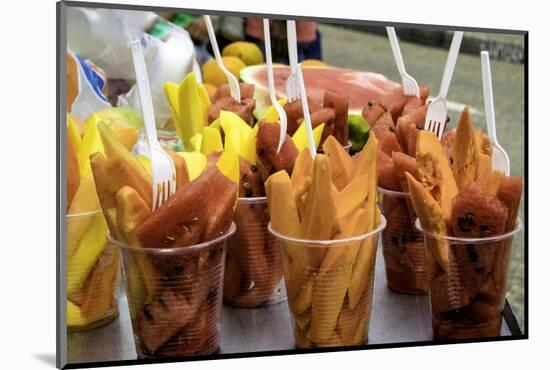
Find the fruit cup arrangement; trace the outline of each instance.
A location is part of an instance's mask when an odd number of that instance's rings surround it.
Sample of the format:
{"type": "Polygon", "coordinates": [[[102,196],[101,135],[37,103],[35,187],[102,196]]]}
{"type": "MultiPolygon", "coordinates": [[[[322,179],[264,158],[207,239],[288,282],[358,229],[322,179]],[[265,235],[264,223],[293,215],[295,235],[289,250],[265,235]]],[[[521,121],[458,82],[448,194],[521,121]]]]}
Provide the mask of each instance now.
{"type": "MultiPolygon", "coordinates": [[[[237,230],[234,236],[229,238],[224,287],[224,302],[232,306],[252,308],[271,303],[275,303],[285,298],[284,293],[278,290],[283,275],[279,246],[276,240],[267,230],[269,215],[264,183],[270,175],[279,170],[285,170],[290,174],[294,165],[294,161],[299,152],[308,146],[305,124],[301,120],[299,127],[294,128],[292,138],[288,136],[280,152],[276,152],[279,136],[278,116],[274,108],[269,108],[257,123],[252,114],[255,104],[253,97],[254,86],[249,84],[240,84],[242,100],[238,102],[231,98],[227,85],[220,85],[211,100],[206,93],[205,85],[197,84],[194,74],[190,72],[179,85],[169,83],[165,84],[165,91],[172,107],[173,117],[185,147],[192,147],[198,155],[205,155],[208,163],[214,162],[225,152],[237,153],[239,160],[239,197],[235,215],[237,230]]],[[[315,145],[319,145],[326,126],[323,122],[319,122],[314,131],[315,145]]]]}
{"type": "Polygon", "coordinates": [[[506,290],[506,280],[513,237],[521,228],[521,221],[517,216],[523,187],[521,178],[505,176],[491,167],[491,144],[480,131],[474,132],[468,107],[462,113],[456,129],[447,131],[441,143],[432,132],[419,131],[416,144],[417,173],[406,172],[407,183],[413,205],[418,217],[415,225],[424,235],[434,338],[443,339],[492,337],[500,335],[502,316],[506,290]]]}
{"type": "Polygon", "coordinates": [[[118,295],[120,276],[120,266],[118,250],[106,240],[107,222],[101,210],[88,157],[91,151],[104,151],[98,136],[97,125],[99,121],[104,121],[129,148],[133,147],[137,139],[137,130],[122,120],[109,118],[107,111],[93,114],[84,124],[79,124],[78,118],[70,116],[68,120],[67,153],[67,216],[66,220],[67,230],[67,325],[69,330],[83,330],[103,325],[118,317],[118,295]]]}
{"type": "Polygon", "coordinates": [[[378,142],[375,136],[371,136],[363,150],[352,159],[335,137],[329,135],[323,146],[324,154],[317,154],[313,160],[308,150],[302,151],[297,157],[291,177],[286,171],[279,171],[269,177],[266,187],[271,217],[270,231],[275,235],[281,244],[285,281],[293,324],[296,348],[328,347],[358,345],[366,343],[371,306],[377,241],[378,233],[386,226],[377,204],[376,179],[376,153],[378,142]]]}
{"type": "Polygon", "coordinates": [[[232,220],[237,197],[238,165],[236,156],[226,153],[213,165],[207,167],[191,182],[185,160],[170,150],[165,149],[172,159],[176,169],[176,192],[158,208],[152,211],[151,175],[136,157],[132,155],[105,124],[99,122],[98,129],[105,153],[93,153],[90,160],[97,192],[110,234],[109,239],[119,247],[123,261],[125,282],[137,353],[140,358],[208,354],[218,351],[219,343],[223,277],[226,240],[235,230],[232,220]]]}
{"type": "Polygon", "coordinates": [[[414,228],[415,213],[410,200],[404,171],[416,173],[415,155],[416,151],[416,137],[424,122],[427,109],[426,100],[429,94],[429,89],[422,85],[419,97],[405,95],[401,86],[375,100],[369,101],[363,110],[364,117],[371,127],[371,132],[380,140],[377,154],[378,188],[381,195],[380,203],[381,211],[387,219],[387,226],[382,235],[382,242],[388,288],[401,293],[412,294],[427,294],[428,288],[422,234],[414,228]]]}

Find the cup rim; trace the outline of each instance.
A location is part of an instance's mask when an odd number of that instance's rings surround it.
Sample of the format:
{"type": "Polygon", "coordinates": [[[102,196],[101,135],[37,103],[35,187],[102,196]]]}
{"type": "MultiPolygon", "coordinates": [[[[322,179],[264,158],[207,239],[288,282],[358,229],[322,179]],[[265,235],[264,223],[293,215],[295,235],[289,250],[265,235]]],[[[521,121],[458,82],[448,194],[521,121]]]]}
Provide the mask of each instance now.
{"type": "Polygon", "coordinates": [[[320,240],[313,240],[296,238],[285,235],[274,230],[270,221],[268,225],[268,231],[277,238],[286,242],[296,243],[303,244],[311,244],[315,246],[329,247],[347,243],[361,241],[381,232],[387,226],[386,218],[381,213],[380,217],[380,221],[377,227],[370,231],[366,233],[356,236],[342,239],[320,240]]]}
{"type": "Polygon", "coordinates": [[[429,236],[436,239],[463,244],[482,244],[490,242],[495,242],[507,239],[513,236],[519,232],[523,227],[523,223],[519,215],[516,220],[516,227],[512,230],[503,234],[487,237],[477,238],[473,238],[457,237],[437,234],[423,229],[420,222],[420,219],[417,217],[414,224],[416,229],[425,235],[429,236]]]}
{"type": "Polygon", "coordinates": [[[389,195],[403,198],[407,198],[410,197],[410,193],[408,192],[403,192],[391,190],[384,188],[380,186],[377,186],[377,191],[385,195],[389,195]]]}
{"type": "Polygon", "coordinates": [[[74,218],[88,216],[94,215],[100,213],[102,213],[102,209],[96,209],[96,210],[69,214],[68,212],[66,215],[67,218],[74,218]]]}
{"type": "Polygon", "coordinates": [[[241,204],[252,204],[267,203],[267,196],[263,196],[261,197],[238,197],[238,203],[241,204]]]}
{"type": "Polygon", "coordinates": [[[223,242],[235,233],[236,229],[236,225],[233,220],[228,230],[223,234],[209,241],[204,242],[188,246],[166,247],[160,248],[156,248],[136,246],[132,246],[119,241],[111,236],[110,232],[107,233],[107,240],[123,250],[128,250],[133,252],[150,253],[160,254],[165,253],[172,253],[182,251],[182,250],[189,251],[200,249],[223,242]]]}

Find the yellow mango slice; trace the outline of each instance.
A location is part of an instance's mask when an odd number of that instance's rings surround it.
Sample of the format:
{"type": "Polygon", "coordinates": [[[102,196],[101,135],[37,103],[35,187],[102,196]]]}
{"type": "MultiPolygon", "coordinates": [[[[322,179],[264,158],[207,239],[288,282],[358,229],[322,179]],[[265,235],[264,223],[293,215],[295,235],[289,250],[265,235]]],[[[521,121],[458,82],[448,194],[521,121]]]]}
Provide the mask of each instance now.
{"type": "MultiPolygon", "coordinates": [[[[302,123],[292,137],[293,142],[299,151],[309,148],[309,143],[307,137],[307,130],[304,121],[302,123]]],[[[324,127],[324,122],[316,127],[313,131],[314,142],[316,150],[318,148],[324,127]]]]}
{"type": "Polygon", "coordinates": [[[332,336],[336,327],[337,321],[346,295],[347,285],[350,279],[352,271],[352,264],[346,264],[327,271],[320,271],[319,275],[315,278],[315,281],[312,298],[312,309],[311,325],[309,335],[310,339],[317,343],[327,342],[332,336]]]}
{"type": "MultiPolygon", "coordinates": [[[[433,233],[443,235],[447,235],[447,230],[444,212],[442,208],[427,189],[410,174],[406,172],[407,181],[412,203],[423,228],[433,233]]],[[[449,249],[447,243],[443,241],[435,241],[432,237],[429,244],[429,250],[442,268],[446,273],[449,269],[449,249]]]]}
{"type": "Polygon", "coordinates": [[[338,190],[342,190],[350,181],[351,177],[351,173],[353,165],[352,160],[349,154],[342,146],[334,136],[330,135],[323,143],[323,151],[329,158],[331,164],[332,178],[333,182],[338,190]]]}
{"type": "Polygon", "coordinates": [[[166,97],[172,110],[172,116],[174,123],[179,121],[179,85],[175,83],[169,81],[164,83],[163,88],[166,97]]]}
{"type": "MultiPolygon", "coordinates": [[[[150,209],[145,202],[133,188],[125,186],[120,189],[116,194],[117,206],[117,216],[116,221],[118,230],[126,243],[135,246],[139,246],[142,244],[136,234],[137,227],[147,219],[151,213],[150,209]]],[[[140,273],[131,275],[133,289],[139,289],[140,293],[135,296],[144,297],[142,304],[153,296],[157,290],[156,280],[152,278],[156,274],[154,268],[146,255],[140,255],[136,252],[133,257],[135,262],[136,268],[140,269],[140,273]]]]}
{"type": "Polygon", "coordinates": [[[208,92],[205,87],[203,83],[198,85],[198,89],[199,97],[201,102],[201,106],[203,113],[205,125],[208,121],[208,110],[212,104],[211,103],[208,92]]]}
{"type": "Polygon", "coordinates": [[[207,164],[207,157],[200,152],[177,152],[176,154],[180,156],[185,159],[189,177],[189,181],[192,181],[198,177],[203,171],[207,164]]]}
{"type": "MultiPolygon", "coordinates": [[[[69,209],[68,215],[73,215],[97,211],[100,209],[99,199],[97,195],[93,176],[90,174],[82,179],[69,209]]],[[[72,256],[76,250],[81,239],[93,220],[93,217],[79,216],[69,216],[67,219],[67,256],[72,256]]]]}
{"type": "Polygon", "coordinates": [[[460,117],[458,122],[456,134],[454,137],[454,143],[451,157],[453,161],[451,165],[458,189],[461,189],[475,180],[479,156],[479,150],[474,133],[468,106],[465,107],[460,117]]]}
{"type": "Polygon", "coordinates": [[[361,151],[355,156],[358,156],[353,163],[351,171],[351,180],[362,175],[371,173],[373,165],[376,167],[376,153],[378,146],[378,140],[375,135],[369,135],[369,137],[366,144],[361,151]]]}
{"type": "Polygon", "coordinates": [[[334,201],[337,206],[337,220],[341,223],[344,219],[348,217],[359,209],[362,208],[367,198],[368,190],[367,186],[368,184],[368,177],[366,174],[356,178],[337,194],[334,201]]]}
{"type": "Polygon", "coordinates": [[[268,199],[268,206],[270,211],[272,227],[278,232],[291,237],[301,238],[301,226],[297,208],[293,197],[289,196],[293,191],[291,181],[286,171],[282,170],[269,177],[265,184],[266,192],[268,199]]]}
{"type": "Polygon", "coordinates": [[[100,122],[97,127],[107,158],[110,158],[117,155],[123,160],[147,183],[151,186],[151,177],[135,156],[126,148],[112,130],[104,123],[100,122]]]}
{"type": "Polygon", "coordinates": [[[241,156],[249,162],[254,165],[256,164],[256,141],[259,125],[255,125],[252,130],[245,142],[243,148],[241,148],[241,156]]]}
{"type": "MultiPolygon", "coordinates": [[[[228,111],[221,111],[219,119],[220,119],[220,125],[226,135],[232,131],[234,136],[237,131],[239,140],[239,148],[244,148],[245,143],[252,131],[251,127],[235,113],[228,111]]],[[[241,153],[237,151],[238,154],[242,154],[241,153]]]]}
{"type": "Polygon", "coordinates": [[[107,242],[106,235],[108,228],[103,214],[100,212],[92,216],[93,220],[83,236],[76,250],[68,260],[67,275],[67,293],[70,300],[77,301],[72,297],[77,295],[82,288],[99,255],[101,254],[107,242]]]}
{"type": "Polygon", "coordinates": [[[186,147],[191,147],[190,139],[197,133],[200,133],[207,124],[205,119],[197,85],[195,73],[191,72],[185,76],[179,87],[178,95],[179,107],[179,119],[176,124],[176,128],[178,135],[181,139],[186,147]]]}
{"type": "Polygon", "coordinates": [[[66,210],[68,210],[77,191],[80,184],[80,176],[78,160],[76,154],[76,152],[71,141],[67,135],[66,146],[67,151],[66,154],[66,210]]]}
{"type": "Polygon", "coordinates": [[[213,128],[220,130],[221,130],[220,122],[220,118],[219,117],[213,121],[208,127],[213,128]]]}
{"type": "MultiPolygon", "coordinates": [[[[264,121],[274,123],[279,122],[279,116],[277,111],[273,105],[270,106],[270,107],[266,109],[260,118],[259,121],[264,121]]],[[[287,99],[281,99],[277,102],[282,106],[280,107],[284,107],[287,103],[287,99]]]]}
{"type": "MultiPolygon", "coordinates": [[[[370,135],[366,145],[360,153],[352,170],[352,180],[363,176],[367,176],[367,198],[363,208],[365,209],[364,218],[367,226],[365,232],[372,230],[380,222],[377,218],[379,211],[377,204],[377,188],[376,154],[378,146],[378,141],[374,135],[370,135]]],[[[370,275],[373,268],[376,255],[376,247],[375,238],[372,237],[363,242],[360,248],[357,249],[356,256],[351,258],[354,260],[353,269],[348,290],[349,308],[354,309],[360,300],[369,280],[367,277],[370,275]]]]}
{"type": "Polygon", "coordinates": [[[79,149],[81,144],[82,138],[74,121],[73,117],[69,114],[67,116],[67,133],[68,137],[72,144],[75,151],[77,153],[79,149]]]}
{"type": "Polygon", "coordinates": [[[225,141],[224,146],[225,150],[232,151],[236,153],[240,154],[240,137],[238,129],[234,128],[231,128],[227,130],[224,130],[225,136],[225,141]]]}
{"type": "Polygon", "coordinates": [[[450,221],[453,201],[458,192],[458,188],[451,168],[443,147],[435,134],[431,131],[421,130],[418,134],[417,138],[416,155],[417,165],[420,179],[422,183],[430,192],[440,205],[443,211],[446,223],[450,221]]]}
{"type": "Polygon", "coordinates": [[[102,120],[100,116],[94,113],[88,119],[85,124],[84,133],[82,139],[81,144],[77,153],[78,162],[80,167],[80,172],[81,176],[85,176],[91,173],[90,160],[89,158],[92,153],[98,152],[103,153],[104,149],[103,144],[98,131],[97,124],[102,120]]]}
{"type": "Polygon", "coordinates": [[[204,127],[202,134],[202,140],[200,150],[204,155],[209,155],[210,153],[219,151],[223,150],[222,138],[219,130],[214,128],[208,127],[204,127]]]}
{"type": "Polygon", "coordinates": [[[109,127],[119,139],[126,148],[131,152],[138,139],[138,130],[124,121],[117,119],[105,121],[109,127]]]}
{"type": "Polygon", "coordinates": [[[304,185],[308,177],[311,179],[313,168],[313,160],[308,150],[303,150],[299,152],[299,153],[295,161],[294,168],[292,172],[291,181],[292,186],[295,192],[299,191],[304,188],[304,185]]]}
{"type": "Polygon", "coordinates": [[[87,322],[82,316],[80,309],[81,308],[69,300],[67,300],[66,303],[67,326],[70,327],[78,327],[83,326],[87,324],[87,322]]]}
{"type": "Polygon", "coordinates": [[[199,151],[201,150],[203,135],[202,137],[202,133],[196,133],[190,138],[190,142],[193,151],[199,151]]]}
{"type": "Polygon", "coordinates": [[[239,159],[237,154],[233,151],[225,150],[220,157],[216,163],[216,165],[218,168],[225,176],[238,185],[240,176],[239,165],[239,159]]]}

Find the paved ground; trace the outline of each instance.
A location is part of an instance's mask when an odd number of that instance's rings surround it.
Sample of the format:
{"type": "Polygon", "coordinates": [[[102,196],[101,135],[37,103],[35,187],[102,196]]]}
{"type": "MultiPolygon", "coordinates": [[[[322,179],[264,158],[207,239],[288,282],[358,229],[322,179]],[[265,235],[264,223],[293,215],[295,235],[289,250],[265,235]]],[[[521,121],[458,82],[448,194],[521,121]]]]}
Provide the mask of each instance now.
{"type": "MultiPolygon", "coordinates": [[[[511,161],[512,175],[524,176],[524,65],[496,61],[491,64],[492,70],[494,97],[499,141],[508,153],[511,161]]],[[[321,31],[323,36],[322,44],[325,61],[332,65],[362,70],[367,70],[381,73],[396,81],[400,80],[395,65],[389,43],[386,37],[333,26],[321,25],[321,31]]],[[[464,103],[469,105],[473,114],[474,124],[480,128],[485,128],[481,75],[480,57],[473,55],[460,55],[458,60],[448,96],[449,100],[458,104],[450,104],[451,128],[455,124],[464,103]]],[[[443,49],[423,46],[408,42],[402,42],[401,48],[407,70],[421,84],[426,84],[431,87],[433,96],[437,95],[442,74],[448,51],[443,49]]],[[[524,320],[524,293],[523,288],[524,274],[523,231],[515,241],[508,282],[508,298],[511,302],[522,328],[524,320]]],[[[523,204],[520,209],[520,216],[523,220],[523,204]]]]}

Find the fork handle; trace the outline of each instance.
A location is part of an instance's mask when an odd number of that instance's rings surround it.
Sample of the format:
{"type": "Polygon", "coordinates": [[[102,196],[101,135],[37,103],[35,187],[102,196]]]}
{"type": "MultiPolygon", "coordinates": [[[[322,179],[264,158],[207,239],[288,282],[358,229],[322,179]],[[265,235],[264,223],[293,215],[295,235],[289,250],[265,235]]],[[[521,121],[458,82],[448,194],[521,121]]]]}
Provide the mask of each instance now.
{"type": "Polygon", "coordinates": [[[492,84],[491,77],[491,69],[490,64],[489,55],[487,51],[482,51],[481,53],[482,80],[485,111],[487,127],[487,131],[490,138],[493,143],[498,144],[496,133],[496,125],[494,105],[492,84]]]}
{"type": "Polygon", "coordinates": [[[399,72],[402,78],[405,74],[406,76],[406,71],[404,63],[399,44],[397,36],[394,27],[386,27],[387,32],[391,47],[397,67],[399,72]]]}
{"type": "Polygon", "coordinates": [[[451,44],[445,67],[441,83],[441,86],[439,96],[446,99],[451,80],[453,75],[459,51],[464,31],[455,31],[451,44]]]}
{"type": "Polygon", "coordinates": [[[151,149],[158,142],[151,93],[146,66],[140,40],[138,39],[130,41],[130,46],[132,54],[137,86],[139,95],[141,108],[144,119],[144,124],[146,131],[149,145],[151,149]]]}
{"type": "Polygon", "coordinates": [[[286,22],[287,28],[287,38],[289,58],[290,70],[291,74],[296,73],[296,67],[298,63],[297,41],[296,30],[296,24],[294,20],[289,20],[286,22]]]}

